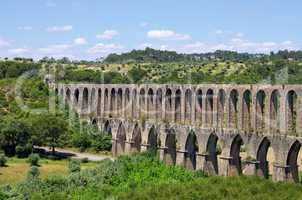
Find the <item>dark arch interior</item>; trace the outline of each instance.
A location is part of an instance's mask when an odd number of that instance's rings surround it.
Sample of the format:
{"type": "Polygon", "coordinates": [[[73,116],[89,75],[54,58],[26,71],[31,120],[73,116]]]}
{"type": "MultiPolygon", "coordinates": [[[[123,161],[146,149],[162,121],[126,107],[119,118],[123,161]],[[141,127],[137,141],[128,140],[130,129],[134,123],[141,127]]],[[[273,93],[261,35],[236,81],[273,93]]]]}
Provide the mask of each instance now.
{"type": "Polygon", "coordinates": [[[185,147],[186,151],[185,156],[185,166],[188,170],[189,169],[195,170],[196,168],[196,154],[198,151],[198,145],[197,138],[194,132],[192,130],[188,135],[185,147]]]}
{"type": "Polygon", "coordinates": [[[108,120],[105,124],[104,128],[104,132],[109,135],[112,135],[112,130],[110,124],[110,123],[108,120]]]}
{"type": "Polygon", "coordinates": [[[88,89],[86,88],[84,88],[83,93],[83,98],[82,109],[87,110],[88,108],[88,89]]]}
{"type": "Polygon", "coordinates": [[[230,162],[231,166],[233,166],[236,171],[233,171],[239,175],[242,173],[241,160],[240,153],[240,149],[243,144],[243,141],[240,135],[237,135],[234,139],[232,143],[230,151],[230,155],[232,158],[230,162]]]}
{"type": "Polygon", "coordinates": [[[102,105],[102,90],[100,89],[98,89],[97,105],[97,112],[98,116],[100,116],[102,111],[102,107],[101,109],[102,105]]]}
{"type": "Polygon", "coordinates": [[[192,94],[191,90],[186,90],[185,97],[185,121],[187,122],[191,122],[192,108],[192,94]]]}
{"type": "Polygon", "coordinates": [[[213,96],[214,94],[212,89],[210,89],[207,91],[206,98],[206,124],[207,124],[211,126],[213,123],[213,96]]]}
{"type": "Polygon", "coordinates": [[[122,117],[122,98],[123,94],[122,89],[118,89],[117,96],[117,112],[118,116],[116,117],[122,117]]]}
{"type": "Polygon", "coordinates": [[[219,90],[218,97],[218,124],[221,128],[225,127],[225,91],[223,90],[219,90]]]}
{"type": "Polygon", "coordinates": [[[141,131],[138,125],[139,124],[136,124],[132,134],[132,142],[131,146],[132,148],[132,152],[140,152],[141,148],[141,141],[142,143],[141,139],[142,141],[141,135],[141,131]]]}
{"type": "Polygon", "coordinates": [[[152,109],[154,109],[153,104],[154,106],[153,98],[154,94],[152,89],[149,89],[148,92],[147,102],[148,116],[149,118],[153,118],[153,114],[154,110],[152,109]]]}
{"type": "Polygon", "coordinates": [[[167,135],[166,138],[165,144],[166,148],[164,151],[164,162],[169,165],[175,165],[176,163],[176,137],[174,131],[170,130],[169,130],[167,135]]]}
{"type": "Polygon", "coordinates": [[[196,94],[196,109],[195,118],[196,122],[197,122],[201,123],[202,121],[202,97],[203,99],[202,94],[202,90],[199,89],[196,94]]]}
{"type": "Polygon", "coordinates": [[[80,90],[76,89],[74,95],[75,99],[75,103],[78,104],[79,100],[79,91],[80,90]]]}
{"type": "Polygon", "coordinates": [[[181,122],[181,91],[179,90],[176,91],[175,102],[175,121],[177,122],[181,122]]]}
{"type": "Polygon", "coordinates": [[[126,112],[126,116],[128,117],[132,117],[131,115],[132,113],[130,107],[131,109],[130,104],[130,90],[127,88],[125,91],[125,103],[124,107],[126,112]]]}
{"type": "Polygon", "coordinates": [[[143,89],[140,90],[139,99],[140,113],[140,117],[144,117],[145,111],[145,90],[143,89]]]}
{"type": "Polygon", "coordinates": [[[265,125],[264,116],[265,118],[265,100],[266,96],[264,91],[262,90],[261,90],[257,93],[256,98],[256,128],[260,131],[262,131],[264,129],[265,125]]]}
{"type": "Polygon", "coordinates": [[[251,126],[251,103],[252,101],[251,96],[251,92],[248,90],[244,92],[243,97],[242,114],[242,126],[243,130],[248,131],[250,130],[251,126]]]}
{"type": "Polygon", "coordinates": [[[148,139],[148,147],[147,149],[152,151],[156,151],[158,146],[157,132],[156,131],[154,126],[153,125],[149,132],[148,139]]]}
{"type": "Polygon", "coordinates": [[[296,126],[297,108],[297,95],[295,91],[292,90],[288,92],[287,97],[287,128],[288,132],[292,135],[296,135],[296,126]]]}
{"type": "Polygon", "coordinates": [[[126,136],[126,132],[124,127],[121,123],[118,128],[117,136],[116,141],[116,154],[120,154],[125,152],[125,148],[126,136]]]}
{"type": "Polygon", "coordinates": [[[267,159],[268,150],[270,146],[270,141],[265,137],[260,144],[257,152],[257,156],[256,160],[259,161],[259,169],[263,177],[268,178],[269,176],[269,163],[267,159]]]}
{"type": "Polygon", "coordinates": [[[238,92],[236,90],[232,90],[230,94],[229,109],[229,115],[230,119],[229,124],[230,122],[230,127],[237,128],[238,122],[237,124],[238,120],[238,109],[237,105],[238,101],[238,92]]]}
{"type": "Polygon", "coordinates": [[[116,93],[115,89],[112,89],[111,91],[110,106],[110,117],[111,117],[115,116],[116,104],[116,93]]]}
{"type": "Polygon", "coordinates": [[[272,93],[270,101],[270,125],[272,130],[279,130],[280,128],[280,108],[279,110],[280,104],[280,95],[278,91],[276,90],[275,89],[272,93]]]}
{"type": "Polygon", "coordinates": [[[162,110],[163,112],[162,107],[162,91],[160,88],[157,92],[156,99],[156,111],[157,117],[158,119],[162,119],[162,110]]]}
{"type": "Polygon", "coordinates": [[[297,161],[299,152],[301,147],[301,145],[299,141],[295,141],[292,145],[288,153],[287,158],[287,165],[290,167],[286,169],[286,173],[288,174],[289,178],[290,179],[294,182],[298,183],[299,181],[299,173],[297,161]]]}
{"type": "Polygon", "coordinates": [[[165,97],[165,117],[167,121],[170,121],[171,120],[172,108],[172,91],[169,89],[167,89],[165,97]]]}

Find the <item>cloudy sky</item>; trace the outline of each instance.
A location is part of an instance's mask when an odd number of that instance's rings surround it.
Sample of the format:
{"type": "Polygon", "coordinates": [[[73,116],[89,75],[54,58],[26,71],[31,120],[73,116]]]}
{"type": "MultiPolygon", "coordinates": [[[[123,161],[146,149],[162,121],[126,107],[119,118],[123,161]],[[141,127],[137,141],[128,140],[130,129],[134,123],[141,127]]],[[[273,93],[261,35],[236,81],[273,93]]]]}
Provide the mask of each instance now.
{"type": "Polygon", "coordinates": [[[251,1],[237,0],[151,0],[147,1],[139,0],[29,0],[25,1],[15,0],[3,0],[1,4],[0,21],[0,57],[14,57],[18,56],[40,58],[45,56],[60,57],[67,56],[73,59],[87,59],[92,60],[113,52],[119,53],[135,49],[141,49],[148,47],[191,53],[196,52],[207,52],[219,49],[228,50],[234,50],[242,52],[268,52],[283,49],[302,49],[302,14],[301,10],[302,2],[297,0],[286,1],[276,0],[255,0],[251,1]]]}

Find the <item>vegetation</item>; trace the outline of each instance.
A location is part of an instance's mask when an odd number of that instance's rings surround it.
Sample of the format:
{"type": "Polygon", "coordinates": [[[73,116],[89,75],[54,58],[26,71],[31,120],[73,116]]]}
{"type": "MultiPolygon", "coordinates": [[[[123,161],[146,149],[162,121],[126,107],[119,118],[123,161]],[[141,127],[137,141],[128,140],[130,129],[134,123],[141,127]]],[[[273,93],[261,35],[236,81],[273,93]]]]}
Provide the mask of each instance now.
{"type": "Polygon", "coordinates": [[[280,183],[272,183],[271,181],[253,177],[205,177],[202,173],[198,172],[188,171],[182,168],[166,166],[150,153],[130,157],[126,156],[120,157],[114,161],[108,160],[103,161],[94,168],[92,168],[64,176],[54,176],[43,179],[37,178],[31,181],[25,181],[13,187],[4,187],[2,190],[2,195],[8,198],[23,199],[27,198],[34,199],[74,199],[176,199],[260,199],[299,199],[302,197],[301,186],[292,184],[280,183]]]}
{"type": "Polygon", "coordinates": [[[38,161],[39,163],[40,158],[38,154],[31,154],[30,156],[29,154],[28,160],[28,164],[29,162],[31,166],[39,166],[38,161]]]}

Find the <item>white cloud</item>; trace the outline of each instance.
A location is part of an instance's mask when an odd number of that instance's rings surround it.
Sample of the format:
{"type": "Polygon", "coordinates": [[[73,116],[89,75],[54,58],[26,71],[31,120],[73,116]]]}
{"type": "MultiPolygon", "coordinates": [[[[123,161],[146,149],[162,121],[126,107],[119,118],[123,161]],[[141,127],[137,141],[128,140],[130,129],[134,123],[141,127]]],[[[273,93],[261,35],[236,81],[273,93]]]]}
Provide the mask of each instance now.
{"type": "Polygon", "coordinates": [[[65,51],[70,49],[73,46],[66,44],[60,44],[58,45],[51,45],[47,47],[41,48],[40,47],[37,51],[40,53],[45,54],[50,54],[48,55],[54,54],[58,54],[65,53],[65,51]]]}
{"type": "Polygon", "coordinates": [[[98,34],[96,37],[99,39],[111,40],[112,39],[119,34],[118,31],[114,30],[105,30],[102,34],[98,34]]]}
{"type": "Polygon", "coordinates": [[[224,33],[224,31],[219,29],[214,32],[219,35],[224,33]]]}
{"type": "Polygon", "coordinates": [[[10,46],[10,42],[0,37],[0,48],[5,47],[6,47],[10,46]]]}
{"type": "Polygon", "coordinates": [[[29,26],[20,26],[19,25],[18,30],[27,31],[33,30],[33,27],[29,26]]]}
{"type": "Polygon", "coordinates": [[[51,1],[47,1],[45,5],[48,7],[56,7],[57,4],[55,2],[51,1]]]}
{"type": "Polygon", "coordinates": [[[138,48],[140,49],[144,49],[148,47],[152,48],[151,47],[154,45],[150,43],[143,43],[141,44],[140,44],[138,48]]]}
{"type": "Polygon", "coordinates": [[[27,53],[31,52],[30,51],[30,49],[26,48],[17,48],[13,49],[9,49],[8,52],[15,55],[21,55],[27,53]]]}
{"type": "Polygon", "coordinates": [[[148,37],[153,39],[170,40],[190,40],[191,38],[191,36],[187,34],[183,34],[177,33],[171,30],[152,30],[147,33],[147,35],[148,37]]]}
{"type": "Polygon", "coordinates": [[[142,22],[142,24],[141,22],[139,26],[143,28],[148,26],[150,24],[147,22],[142,22]]]}
{"type": "Polygon", "coordinates": [[[66,25],[64,26],[58,26],[48,27],[46,30],[46,31],[51,32],[68,32],[72,30],[73,28],[74,27],[70,25],[66,25]]]}
{"type": "Polygon", "coordinates": [[[87,53],[90,54],[105,54],[117,52],[121,51],[124,47],[122,45],[116,44],[106,44],[101,43],[97,44],[93,47],[89,49],[88,49],[87,53]]]}
{"type": "Polygon", "coordinates": [[[83,45],[87,44],[87,42],[86,38],[82,37],[78,37],[80,38],[76,38],[74,41],[74,44],[77,45],[83,45]]]}

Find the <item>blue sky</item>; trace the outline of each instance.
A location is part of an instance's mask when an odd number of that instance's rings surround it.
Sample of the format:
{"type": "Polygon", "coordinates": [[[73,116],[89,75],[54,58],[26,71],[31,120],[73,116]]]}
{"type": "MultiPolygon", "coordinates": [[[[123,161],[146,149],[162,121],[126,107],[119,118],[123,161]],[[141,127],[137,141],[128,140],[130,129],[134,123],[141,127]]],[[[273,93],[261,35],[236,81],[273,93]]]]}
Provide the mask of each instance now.
{"type": "Polygon", "coordinates": [[[114,52],[118,53],[128,51],[132,49],[141,49],[147,46],[159,49],[175,50],[179,52],[191,53],[196,52],[207,52],[219,49],[228,50],[234,50],[242,52],[268,52],[283,49],[301,49],[302,40],[301,36],[302,32],[302,2],[297,0],[288,1],[272,0],[255,0],[251,1],[235,0],[189,0],[185,1],[167,0],[75,0],[30,0],[26,1],[14,0],[3,0],[1,4],[0,21],[0,57],[11,57],[20,56],[38,58],[46,56],[60,57],[67,56],[73,59],[94,59],[114,52]]]}

